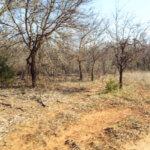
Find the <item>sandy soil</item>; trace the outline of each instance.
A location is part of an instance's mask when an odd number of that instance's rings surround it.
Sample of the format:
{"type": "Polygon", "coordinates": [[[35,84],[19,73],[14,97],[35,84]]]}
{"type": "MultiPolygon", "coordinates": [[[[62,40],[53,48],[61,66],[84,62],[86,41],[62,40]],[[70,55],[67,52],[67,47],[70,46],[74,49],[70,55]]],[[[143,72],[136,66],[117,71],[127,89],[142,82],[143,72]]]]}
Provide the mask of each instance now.
{"type": "Polygon", "coordinates": [[[9,145],[1,147],[4,150],[25,150],[29,149],[34,150],[34,149],[39,150],[51,150],[58,149],[65,150],[70,148],[71,146],[78,147],[78,143],[81,147],[82,143],[84,146],[87,145],[99,136],[103,129],[107,128],[111,123],[114,123],[123,120],[126,116],[131,114],[132,112],[131,110],[127,109],[121,110],[123,109],[109,109],[109,110],[98,112],[97,111],[89,113],[83,114],[81,118],[83,118],[77,124],[73,124],[64,129],[62,127],[57,133],[57,134],[52,135],[47,133],[49,132],[48,128],[42,129],[41,127],[43,133],[48,134],[44,136],[43,135],[44,139],[40,139],[41,134],[40,136],[39,124],[35,122],[31,125],[31,124],[22,127],[18,126],[14,131],[10,132],[8,136],[6,136],[5,141],[5,142],[10,144],[9,145]]]}
{"type": "Polygon", "coordinates": [[[42,89],[38,90],[26,89],[24,94],[22,89],[4,89],[0,91],[0,150],[111,150],[124,150],[122,147],[118,149],[113,147],[126,143],[125,148],[127,150],[150,150],[150,135],[141,140],[138,140],[137,143],[128,143],[130,139],[135,140],[141,133],[145,134],[144,130],[148,128],[143,128],[149,120],[150,116],[150,89],[148,84],[137,84],[129,86],[122,90],[106,94],[103,94],[104,84],[102,81],[97,81],[93,82],[80,82],[82,83],[74,82],[75,83],[70,82],[60,83],[52,89],[42,89]],[[101,148],[98,146],[104,146],[108,144],[108,147],[101,148]],[[128,122],[128,118],[132,118],[132,122],[128,122]],[[43,107],[40,102],[41,102],[47,107],[43,107]],[[106,128],[109,133],[105,134],[106,128]],[[138,121],[138,117],[142,119],[138,121]],[[123,140],[122,137],[126,137],[123,140]]]}
{"type": "Polygon", "coordinates": [[[137,143],[127,144],[125,147],[125,149],[128,150],[150,150],[150,134],[141,140],[136,142],[137,143]]]}

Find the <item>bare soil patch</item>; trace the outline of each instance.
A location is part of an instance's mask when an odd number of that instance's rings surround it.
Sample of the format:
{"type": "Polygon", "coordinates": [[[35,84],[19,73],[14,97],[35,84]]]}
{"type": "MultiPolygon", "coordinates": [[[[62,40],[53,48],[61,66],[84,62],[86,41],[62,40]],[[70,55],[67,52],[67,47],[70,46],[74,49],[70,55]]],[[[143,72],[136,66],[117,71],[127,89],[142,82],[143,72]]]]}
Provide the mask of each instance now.
{"type": "Polygon", "coordinates": [[[38,88],[34,90],[28,88],[24,89],[2,89],[0,92],[0,150],[74,150],[114,150],[135,149],[130,142],[134,143],[137,142],[137,146],[135,148],[144,145],[148,145],[149,140],[147,136],[149,132],[150,118],[150,101],[149,103],[150,94],[149,83],[139,83],[139,81],[131,84],[129,80],[122,91],[113,91],[109,93],[104,93],[105,81],[98,80],[93,82],[61,82],[56,84],[50,88],[38,88]],[[142,140],[140,139],[146,136],[146,139],[142,140]],[[45,107],[42,106],[43,103],[45,107]]]}

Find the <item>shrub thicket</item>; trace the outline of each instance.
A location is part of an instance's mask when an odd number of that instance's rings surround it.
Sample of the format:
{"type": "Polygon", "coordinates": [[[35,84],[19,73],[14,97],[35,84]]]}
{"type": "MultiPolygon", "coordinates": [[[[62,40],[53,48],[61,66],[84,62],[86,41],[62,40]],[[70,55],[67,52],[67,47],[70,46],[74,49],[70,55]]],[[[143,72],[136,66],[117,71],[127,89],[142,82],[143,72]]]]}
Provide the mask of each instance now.
{"type": "Polygon", "coordinates": [[[5,87],[9,86],[13,83],[15,75],[15,72],[13,68],[7,64],[8,58],[8,56],[6,55],[1,55],[0,58],[0,82],[1,86],[5,86],[5,87]]]}
{"type": "Polygon", "coordinates": [[[119,88],[119,84],[114,81],[113,79],[109,79],[106,83],[105,89],[106,93],[110,92],[114,90],[117,90],[119,88]]]}

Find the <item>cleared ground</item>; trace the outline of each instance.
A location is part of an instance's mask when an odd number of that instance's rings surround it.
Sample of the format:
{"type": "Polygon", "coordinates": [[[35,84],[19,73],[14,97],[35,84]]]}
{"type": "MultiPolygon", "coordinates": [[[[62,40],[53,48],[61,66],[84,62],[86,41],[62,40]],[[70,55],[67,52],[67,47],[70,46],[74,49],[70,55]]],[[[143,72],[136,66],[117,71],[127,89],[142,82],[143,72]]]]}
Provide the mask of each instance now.
{"type": "Polygon", "coordinates": [[[120,92],[119,90],[108,93],[104,92],[106,81],[111,77],[109,76],[101,77],[100,79],[93,82],[85,81],[81,82],[73,81],[58,82],[52,83],[54,82],[45,83],[42,88],[40,87],[34,90],[25,87],[19,88],[2,89],[0,92],[0,150],[74,150],[125,150],[131,150],[135,149],[139,150],[140,146],[144,145],[150,149],[149,145],[150,119],[150,73],[144,72],[134,72],[124,74],[125,87],[120,92]]]}

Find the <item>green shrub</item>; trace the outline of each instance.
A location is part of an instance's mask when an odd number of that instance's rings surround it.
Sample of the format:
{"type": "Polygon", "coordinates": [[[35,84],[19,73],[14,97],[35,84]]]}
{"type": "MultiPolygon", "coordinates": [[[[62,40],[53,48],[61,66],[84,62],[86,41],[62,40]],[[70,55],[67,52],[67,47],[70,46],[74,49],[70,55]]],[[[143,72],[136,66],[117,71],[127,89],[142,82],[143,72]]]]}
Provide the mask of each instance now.
{"type": "Polygon", "coordinates": [[[114,81],[113,79],[108,79],[110,80],[106,82],[105,91],[106,93],[110,92],[114,90],[117,90],[119,88],[119,84],[114,81]]]}
{"type": "Polygon", "coordinates": [[[150,104],[150,100],[146,100],[146,103],[149,104],[150,104]]]}
{"type": "Polygon", "coordinates": [[[8,56],[7,55],[3,55],[1,56],[0,57],[0,83],[1,85],[6,87],[13,83],[14,79],[15,73],[14,69],[7,64],[8,58],[8,56]]]}
{"type": "Polygon", "coordinates": [[[21,93],[24,94],[26,94],[26,88],[23,86],[21,89],[21,93]]]}

